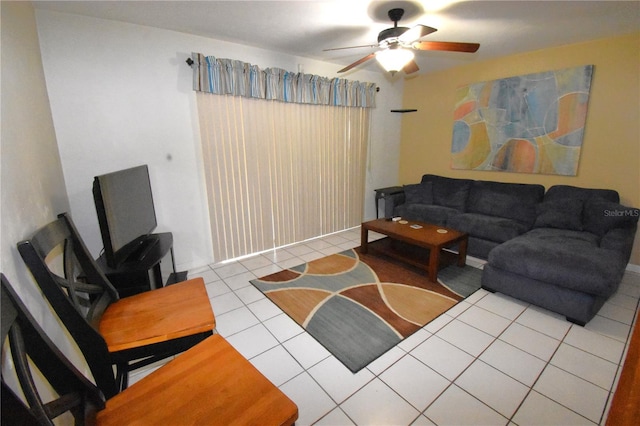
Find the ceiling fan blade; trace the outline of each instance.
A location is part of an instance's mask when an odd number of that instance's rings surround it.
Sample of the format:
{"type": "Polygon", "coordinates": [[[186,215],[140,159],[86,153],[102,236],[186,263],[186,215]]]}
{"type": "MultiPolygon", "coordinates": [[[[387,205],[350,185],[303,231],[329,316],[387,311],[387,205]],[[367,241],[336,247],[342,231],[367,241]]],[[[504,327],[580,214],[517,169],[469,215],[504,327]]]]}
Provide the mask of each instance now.
{"type": "Polygon", "coordinates": [[[414,42],[427,35],[437,31],[437,29],[427,26],[418,24],[408,30],[398,37],[398,40],[403,43],[410,43],[414,42]]]}
{"type": "Polygon", "coordinates": [[[405,73],[406,74],[410,74],[418,71],[420,69],[415,61],[416,60],[411,60],[403,69],[403,70],[405,73]]]}
{"type": "Polygon", "coordinates": [[[477,51],[480,46],[478,43],[447,42],[429,41],[424,41],[420,42],[417,42],[412,45],[413,48],[419,50],[433,50],[446,51],[463,52],[472,53],[477,51]]]}
{"type": "Polygon", "coordinates": [[[358,48],[376,48],[379,46],[377,45],[362,45],[358,46],[354,46],[344,47],[335,48],[323,49],[323,51],[332,51],[349,49],[358,48]]]}
{"type": "Polygon", "coordinates": [[[338,73],[346,72],[347,71],[375,57],[375,53],[372,53],[368,55],[351,64],[344,68],[338,71],[338,73]]]}

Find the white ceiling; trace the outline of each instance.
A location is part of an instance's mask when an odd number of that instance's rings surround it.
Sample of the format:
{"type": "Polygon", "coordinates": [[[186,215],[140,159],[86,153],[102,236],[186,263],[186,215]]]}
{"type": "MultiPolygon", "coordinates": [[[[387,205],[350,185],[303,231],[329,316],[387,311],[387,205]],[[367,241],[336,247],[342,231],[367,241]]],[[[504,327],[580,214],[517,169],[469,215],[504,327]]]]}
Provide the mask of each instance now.
{"type": "MultiPolygon", "coordinates": [[[[406,11],[400,25],[410,27],[418,23],[438,28],[437,32],[424,37],[428,41],[478,42],[481,46],[477,53],[417,52],[416,59],[421,73],[444,69],[479,60],[640,31],[640,1],[461,1],[439,0],[404,1],[334,0],[237,1],[34,1],[34,7],[173,30],[336,63],[336,70],[369,54],[376,49],[364,48],[322,52],[327,48],[376,44],[378,32],[394,25],[387,19],[387,10],[402,6],[406,11]]],[[[373,60],[361,66],[371,70],[382,70],[373,60]]]]}

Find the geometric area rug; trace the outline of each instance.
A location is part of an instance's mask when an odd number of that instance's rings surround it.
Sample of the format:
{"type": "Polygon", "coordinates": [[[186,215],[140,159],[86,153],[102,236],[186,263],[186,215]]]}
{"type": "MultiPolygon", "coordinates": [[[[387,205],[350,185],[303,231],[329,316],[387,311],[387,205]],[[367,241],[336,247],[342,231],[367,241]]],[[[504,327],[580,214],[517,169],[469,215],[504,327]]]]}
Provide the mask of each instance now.
{"type": "Polygon", "coordinates": [[[251,281],[253,285],[278,306],[354,373],[363,368],[400,342],[480,288],[481,270],[470,266],[459,267],[455,264],[438,272],[438,283],[430,282],[425,271],[384,256],[362,255],[357,248],[322,258],[251,281]]]}

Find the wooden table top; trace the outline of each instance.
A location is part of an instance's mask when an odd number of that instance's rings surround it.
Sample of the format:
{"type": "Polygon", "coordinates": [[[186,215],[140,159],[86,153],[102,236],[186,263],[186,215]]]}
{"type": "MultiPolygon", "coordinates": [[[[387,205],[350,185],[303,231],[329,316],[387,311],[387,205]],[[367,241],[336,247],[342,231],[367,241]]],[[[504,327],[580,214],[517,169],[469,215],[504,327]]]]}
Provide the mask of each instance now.
{"type": "Polygon", "coordinates": [[[106,342],[110,352],[114,352],[183,337],[202,332],[212,331],[215,327],[215,319],[204,283],[203,278],[196,278],[155,290],[120,299],[107,307],[99,324],[99,330],[106,342]]]}
{"type": "Polygon", "coordinates": [[[392,221],[385,219],[377,219],[362,223],[362,227],[368,230],[381,233],[416,245],[430,247],[440,247],[445,246],[468,236],[467,234],[453,229],[431,224],[415,221],[406,221],[409,223],[403,224],[398,221],[392,221]],[[411,225],[418,225],[422,227],[418,229],[411,228],[411,225]],[[447,230],[444,233],[438,232],[438,230],[447,230]]]}
{"type": "Polygon", "coordinates": [[[148,425],[152,424],[181,425],[292,425],[298,417],[298,408],[290,399],[264,376],[220,335],[213,335],[175,358],[164,366],[132,385],[106,402],[106,408],[98,413],[97,425],[148,425]]]}

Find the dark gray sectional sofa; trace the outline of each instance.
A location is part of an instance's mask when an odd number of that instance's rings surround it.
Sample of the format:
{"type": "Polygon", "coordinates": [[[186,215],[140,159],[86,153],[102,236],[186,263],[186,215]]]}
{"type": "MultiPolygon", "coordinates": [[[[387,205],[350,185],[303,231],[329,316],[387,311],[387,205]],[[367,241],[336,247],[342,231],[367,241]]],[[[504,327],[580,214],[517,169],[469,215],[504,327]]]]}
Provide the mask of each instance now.
{"type": "Polygon", "coordinates": [[[404,193],[394,194],[386,199],[385,212],[408,219],[432,223],[460,230],[469,233],[468,255],[487,260],[482,277],[482,288],[502,293],[565,315],[569,321],[582,325],[587,323],[617,289],[629,260],[637,226],[640,210],[620,205],[618,192],[611,190],[581,188],[563,185],[552,186],[547,192],[542,185],[505,183],[489,181],[458,179],[426,174],[418,184],[404,186],[404,193]]]}

